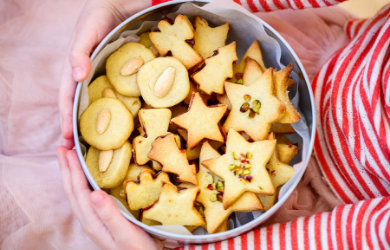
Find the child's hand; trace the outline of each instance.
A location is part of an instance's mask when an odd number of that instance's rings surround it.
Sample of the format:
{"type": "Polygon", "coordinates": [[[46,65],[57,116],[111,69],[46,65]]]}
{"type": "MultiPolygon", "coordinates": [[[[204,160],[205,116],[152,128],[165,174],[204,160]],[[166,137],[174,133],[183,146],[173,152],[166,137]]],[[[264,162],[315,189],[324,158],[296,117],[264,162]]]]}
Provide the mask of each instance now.
{"type": "Polygon", "coordinates": [[[61,115],[62,135],[62,144],[70,149],[74,146],[72,123],[72,109],[76,86],[76,82],[82,81],[86,79],[91,69],[91,65],[89,57],[93,50],[108,33],[128,17],[152,5],[150,0],[144,0],[140,1],[132,0],[89,0],[84,7],[75,27],[66,59],[63,68],[60,86],[59,106],[61,115]]]}
{"type": "Polygon", "coordinates": [[[103,191],[91,191],[86,178],[82,170],[79,160],[75,151],[70,150],[63,146],[59,146],[57,151],[65,193],[70,202],[72,208],[76,216],[80,222],[88,236],[102,249],[139,249],[146,250],[163,249],[162,244],[154,240],[144,231],[130,222],[122,215],[112,199],[103,191]]]}

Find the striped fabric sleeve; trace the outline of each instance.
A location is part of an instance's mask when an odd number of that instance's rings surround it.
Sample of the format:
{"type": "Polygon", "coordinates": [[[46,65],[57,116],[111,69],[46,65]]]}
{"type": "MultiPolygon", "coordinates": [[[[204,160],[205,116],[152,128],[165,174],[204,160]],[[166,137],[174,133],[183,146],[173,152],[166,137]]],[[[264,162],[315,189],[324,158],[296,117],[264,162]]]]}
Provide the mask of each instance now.
{"type": "Polygon", "coordinates": [[[223,249],[236,250],[244,250],[255,249],[259,250],[280,249],[386,249],[390,249],[390,197],[362,201],[352,205],[342,205],[335,208],[332,212],[326,213],[319,213],[311,217],[302,218],[286,223],[275,224],[257,229],[237,237],[224,241],[206,245],[192,245],[176,248],[176,250],[219,250],[223,249]]]}
{"type": "MultiPolygon", "coordinates": [[[[336,5],[347,0],[232,0],[241,5],[250,11],[255,12],[269,12],[278,10],[289,9],[296,9],[296,10],[308,8],[317,8],[336,5]]],[[[170,0],[152,0],[152,4],[155,5],[162,3],[172,1],[170,0]]]]}

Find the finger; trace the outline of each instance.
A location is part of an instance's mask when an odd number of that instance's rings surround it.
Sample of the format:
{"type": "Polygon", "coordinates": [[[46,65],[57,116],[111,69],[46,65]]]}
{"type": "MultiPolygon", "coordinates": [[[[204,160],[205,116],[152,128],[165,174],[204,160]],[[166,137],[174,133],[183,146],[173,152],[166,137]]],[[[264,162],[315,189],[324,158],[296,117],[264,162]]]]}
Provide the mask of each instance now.
{"type": "Polygon", "coordinates": [[[76,201],[76,199],[73,193],[73,189],[72,184],[70,170],[68,165],[68,161],[66,157],[66,153],[68,149],[62,146],[59,146],[56,150],[58,156],[59,164],[61,171],[62,181],[65,193],[66,196],[70,203],[72,209],[76,217],[80,222],[82,225],[83,223],[76,201]]]}
{"type": "Polygon", "coordinates": [[[75,145],[74,140],[73,138],[69,140],[68,139],[62,138],[61,141],[61,145],[67,148],[68,149],[73,149],[73,148],[75,145]]]}
{"type": "Polygon", "coordinates": [[[129,249],[138,249],[139,246],[143,246],[144,249],[160,249],[157,244],[147,233],[137,226],[130,222],[123,216],[118,208],[115,203],[108,194],[101,190],[96,190],[91,193],[90,198],[92,202],[94,208],[96,212],[103,222],[107,227],[111,233],[117,245],[120,246],[127,245],[129,249]],[[133,235],[135,236],[130,243],[128,239],[128,235],[133,235]]]}
{"type": "Polygon", "coordinates": [[[75,151],[73,150],[69,150],[66,155],[68,160],[71,171],[71,176],[73,189],[73,193],[75,194],[78,206],[79,209],[84,222],[84,229],[89,236],[94,240],[94,242],[105,249],[110,249],[113,243],[113,239],[111,235],[107,230],[104,225],[102,221],[96,213],[92,206],[89,196],[91,192],[86,178],[80,164],[79,160],[75,151]]]}
{"type": "Polygon", "coordinates": [[[72,125],[73,119],[73,105],[75,92],[77,85],[72,76],[71,68],[68,62],[65,62],[61,79],[59,99],[59,105],[61,121],[62,133],[62,137],[67,140],[73,140],[73,129],[72,125]]]}

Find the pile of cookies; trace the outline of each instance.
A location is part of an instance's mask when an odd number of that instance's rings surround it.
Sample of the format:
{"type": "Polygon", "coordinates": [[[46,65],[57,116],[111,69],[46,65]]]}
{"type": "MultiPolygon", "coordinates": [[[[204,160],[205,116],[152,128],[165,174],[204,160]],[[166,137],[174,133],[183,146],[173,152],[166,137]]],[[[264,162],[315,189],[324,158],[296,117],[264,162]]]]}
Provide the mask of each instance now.
{"type": "Polygon", "coordinates": [[[95,79],[89,86],[89,106],[81,116],[80,131],[83,138],[90,146],[86,158],[86,163],[97,184],[122,202],[134,216],[147,225],[184,225],[191,231],[202,225],[210,234],[228,230],[228,217],[235,212],[248,212],[270,209],[277,201],[280,187],[293,177],[294,169],[288,164],[298,152],[298,148],[282,134],[295,133],[291,124],[299,121],[301,117],[289,100],[288,89],[295,83],[290,77],[294,66],[290,65],[280,70],[265,67],[258,42],[254,41],[238,64],[235,41],[226,45],[229,29],[229,23],[212,28],[204,18],[195,17],[193,25],[185,15],[177,15],[175,20],[164,18],[158,22],[158,30],[140,34],[140,42],[124,44],[106,60],[106,74],[95,79]]]}

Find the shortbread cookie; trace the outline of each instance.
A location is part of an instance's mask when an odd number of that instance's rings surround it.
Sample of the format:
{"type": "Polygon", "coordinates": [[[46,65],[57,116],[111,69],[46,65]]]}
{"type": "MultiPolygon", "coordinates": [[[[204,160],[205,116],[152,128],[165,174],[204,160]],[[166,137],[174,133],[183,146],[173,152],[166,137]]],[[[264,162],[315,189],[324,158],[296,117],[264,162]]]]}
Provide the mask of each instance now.
{"type": "Polygon", "coordinates": [[[245,86],[249,86],[258,78],[264,73],[263,69],[261,67],[258,62],[257,62],[248,56],[245,60],[245,65],[243,74],[243,78],[242,78],[244,87],[245,86]]]}
{"type": "Polygon", "coordinates": [[[121,184],[124,180],[129,166],[132,154],[131,152],[132,148],[130,142],[125,142],[123,146],[119,149],[106,151],[102,151],[92,146],[89,149],[86,158],[86,164],[92,176],[98,185],[102,188],[112,188],[116,187],[121,184]]]}
{"type": "Polygon", "coordinates": [[[180,150],[178,147],[173,134],[170,133],[165,136],[157,138],[152,144],[152,149],[148,155],[149,158],[158,162],[163,165],[162,171],[176,174],[179,181],[182,182],[188,182],[197,185],[196,172],[196,165],[189,165],[186,155],[185,150],[180,150]]]}
{"type": "Polygon", "coordinates": [[[219,103],[224,104],[228,106],[228,110],[231,110],[232,108],[231,102],[230,102],[228,97],[226,93],[222,95],[216,95],[216,97],[219,103]]]}
{"type": "MultiPolygon", "coordinates": [[[[200,193],[196,200],[204,205],[204,213],[207,225],[207,230],[210,234],[217,233],[226,221],[232,212],[247,212],[264,209],[260,201],[254,193],[248,192],[244,193],[235,203],[225,210],[222,202],[224,194],[224,182],[218,177],[200,164],[198,175],[197,173],[198,184],[200,188],[200,193]]],[[[202,146],[200,159],[200,163],[206,160],[213,159],[220,157],[220,154],[206,141],[202,146]]]]}
{"type": "Polygon", "coordinates": [[[289,64],[288,66],[281,70],[277,72],[274,76],[274,81],[276,97],[283,103],[286,105],[286,110],[284,116],[277,122],[282,123],[293,123],[298,122],[301,118],[300,114],[299,113],[294,107],[290,101],[287,90],[287,82],[289,81],[291,73],[294,67],[293,64],[289,64]]]}
{"type": "Polygon", "coordinates": [[[291,134],[296,132],[294,128],[290,125],[292,124],[273,123],[271,126],[270,131],[271,132],[278,134],[291,134]]]}
{"type": "Polygon", "coordinates": [[[221,47],[225,46],[225,42],[227,38],[229,30],[229,24],[227,23],[217,27],[213,28],[209,27],[208,22],[204,19],[200,17],[196,16],[194,20],[195,34],[195,44],[193,48],[205,59],[212,56],[214,53],[214,51],[221,47]]]}
{"type": "Polygon", "coordinates": [[[191,47],[190,43],[193,43],[193,40],[195,33],[194,29],[191,23],[186,16],[182,15],[176,15],[175,21],[172,26],[168,21],[164,20],[159,21],[158,26],[161,32],[151,32],[149,36],[151,40],[159,52],[162,56],[166,56],[169,51],[171,51],[172,55],[180,60],[187,69],[192,68],[203,60],[201,56],[191,47]]]}
{"type": "Polygon", "coordinates": [[[187,145],[189,149],[193,149],[196,145],[204,139],[208,139],[221,142],[224,142],[224,137],[221,132],[219,125],[219,121],[221,120],[227,109],[227,105],[217,105],[208,107],[201,98],[199,93],[195,93],[190,104],[187,112],[176,117],[171,120],[171,123],[176,125],[187,130],[187,145]]]}
{"type": "MultiPolygon", "coordinates": [[[[187,111],[188,110],[188,106],[186,105],[182,105],[178,104],[180,105],[176,105],[170,108],[172,112],[172,117],[175,117],[187,111]]],[[[178,131],[176,126],[172,124],[170,124],[168,130],[170,132],[176,134],[178,134],[178,131]]]]}
{"type": "Polygon", "coordinates": [[[192,78],[196,84],[198,84],[201,91],[209,95],[213,93],[222,94],[224,93],[224,83],[227,78],[233,77],[233,62],[237,61],[236,46],[236,42],[233,42],[228,45],[218,49],[216,55],[206,59],[205,62],[205,66],[200,70],[196,72],[192,75],[192,78]]]}
{"type": "Polygon", "coordinates": [[[284,163],[287,164],[289,164],[292,159],[297,155],[299,151],[298,147],[292,144],[287,144],[277,143],[276,148],[277,152],[279,156],[279,160],[284,163]]]}
{"type": "Polygon", "coordinates": [[[85,110],[80,119],[80,128],[81,134],[87,143],[101,150],[107,150],[116,149],[122,147],[132,132],[134,127],[132,115],[122,101],[112,98],[101,98],[94,102],[85,110]]]}
{"type": "MultiPolygon", "coordinates": [[[[190,90],[188,95],[184,100],[183,102],[188,105],[189,104],[190,104],[192,98],[192,94],[198,92],[199,92],[197,88],[196,84],[194,84],[191,80],[190,82],[190,90]]],[[[212,97],[213,96],[211,96],[200,92],[200,95],[206,104],[212,97]]]]}
{"type": "Polygon", "coordinates": [[[265,166],[275,150],[276,140],[267,140],[250,143],[245,140],[240,134],[232,129],[230,129],[227,139],[226,146],[226,153],[222,156],[216,159],[205,160],[200,163],[202,165],[224,180],[223,206],[226,210],[233,205],[245,192],[251,192],[266,195],[275,195],[275,190],[265,166]]]}
{"type": "Polygon", "coordinates": [[[234,65],[233,69],[234,75],[232,81],[235,82],[242,78],[245,66],[245,60],[248,56],[249,57],[256,61],[260,65],[264,72],[267,68],[265,67],[263,59],[261,50],[259,44],[257,40],[255,40],[248,49],[242,58],[240,62],[234,65]]]}
{"type": "Polygon", "coordinates": [[[199,187],[188,188],[178,192],[177,187],[168,183],[163,185],[160,196],[157,202],[153,206],[147,210],[143,212],[143,218],[155,220],[160,222],[164,225],[173,225],[196,226],[200,226],[206,224],[203,218],[194,206],[195,199],[199,191],[199,187]]]}
{"type": "Polygon", "coordinates": [[[228,97],[232,104],[232,109],[228,117],[223,126],[225,132],[229,131],[229,129],[233,129],[237,131],[244,131],[255,141],[263,140],[267,137],[270,130],[271,124],[279,120],[283,115],[285,111],[285,105],[277,98],[273,94],[273,69],[269,69],[260,77],[248,87],[242,85],[231,83],[225,83],[225,87],[228,97]]]}
{"type": "Polygon", "coordinates": [[[138,181],[128,181],[125,185],[126,194],[128,203],[131,210],[137,210],[145,208],[151,205],[158,199],[163,183],[170,183],[169,177],[167,173],[160,172],[156,178],[153,178],[153,170],[142,170],[138,178],[138,181]]]}
{"type": "Polygon", "coordinates": [[[108,78],[104,75],[95,79],[88,87],[89,100],[89,104],[101,98],[106,97],[116,98],[122,101],[133,115],[133,117],[136,117],[140,108],[141,108],[141,102],[139,98],[140,97],[130,97],[124,96],[118,93],[111,84],[108,80],[108,78]]]}
{"type": "Polygon", "coordinates": [[[124,45],[112,54],[110,56],[107,60],[106,65],[106,73],[109,80],[119,94],[132,97],[136,97],[140,96],[140,92],[137,85],[137,80],[136,75],[141,66],[154,59],[155,55],[147,48],[143,45],[139,43],[135,43],[131,42],[124,45]]]}
{"type": "Polygon", "coordinates": [[[171,107],[183,101],[188,95],[190,88],[189,79],[187,70],[179,60],[173,57],[159,57],[144,65],[137,74],[137,82],[142,96],[146,103],[151,106],[157,108],[162,108],[171,107]]]}
{"type": "Polygon", "coordinates": [[[140,38],[138,42],[139,43],[143,45],[147,48],[151,48],[149,47],[153,45],[153,44],[149,36],[150,32],[145,32],[141,34],[140,33],[139,38],[140,38]]]}
{"type": "MultiPolygon", "coordinates": [[[[280,161],[279,158],[278,152],[279,151],[275,150],[271,158],[266,166],[266,168],[270,176],[273,185],[275,189],[283,185],[293,177],[295,173],[294,168],[280,161]]],[[[271,203],[276,200],[276,196],[275,199],[262,199],[262,197],[259,197],[262,202],[264,205],[266,210],[269,210],[274,204],[275,203],[271,203]]],[[[275,137],[273,133],[272,132],[268,138],[268,139],[273,140],[275,137]]]]}
{"type": "Polygon", "coordinates": [[[139,119],[141,126],[141,135],[134,138],[133,143],[135,158],[136,163],[140,165],[146,164],[150,160],[147,156],[151,149],[153,141],[158,137],[167,134],[168,130],[169,123],[171,118],[171,111],[168,109],[141,109],[139,112],[139,119]]]}

